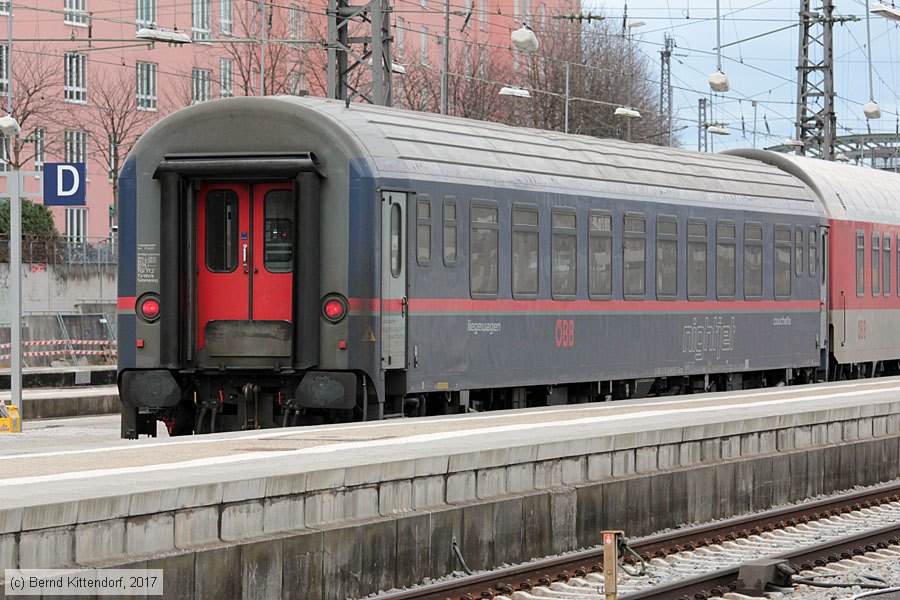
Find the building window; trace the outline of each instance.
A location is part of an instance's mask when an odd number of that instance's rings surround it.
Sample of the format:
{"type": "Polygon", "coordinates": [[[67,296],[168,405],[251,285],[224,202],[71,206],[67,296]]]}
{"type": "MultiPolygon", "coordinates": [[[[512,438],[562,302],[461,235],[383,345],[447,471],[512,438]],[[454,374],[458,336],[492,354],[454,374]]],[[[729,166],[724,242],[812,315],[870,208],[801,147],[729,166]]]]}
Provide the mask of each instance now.
{"type": "Polygon", "coordinates": [[[64,23],[70,25],[86,26],[87,20],[86,0],[64,0],[64,23]]]}
{"type": "Polygon", "coordinates": [[[65,155],[64,153],[65,162],[72,163],[82,163],[86,162],[86,156],[87,132],[78,130],[66,130],[64,135],[65,143],[65,155]]]}
{"type": "Polygon", "coordinates": [[[85,55],[71,52],[65,52],[64,57],[65,74],[64,81],[64,97],[67,102],[82,103],[86,103],[87,99],[86,80],[86,59],[85,55]]]}
{"type": "Polygon", "coordinates": [[[157,0],[136,0],[136,24],[139,29],[145,27],[156,24],[157,18],[157,0]]]}
{"type": "Polygon", "coordinates": [[[799,277],[803,274],[803,258],[804,254],[803,233],[803,229],[800,225],[795,228],[795,275],[799,277]]]}
{"type": "Polygon", "coordinates": [[[34,143],[34,167],[36,171],[42,171],[45,160],[46,140],[46,129],[43,127],[36,127],[33,135],[34,143]]]}
{"type": "Polygon", "coordinates": [[[786,299],[791,297],[791,259],[792,249],[791,230],[789,226],[783,226],[775,225],[774,248],[774,273],[775,295],[776,299],[786,299]]]}
{"type": "Polygon", "coordinates": [[[432,231],[431,200],[429,196],[425,195],[420,195],[417,200],[417,261],[420,266],[426,266],[430,263],[431,255],[431,235],[432,231]]]}
{"type": "Polygon", "coordinates": [[[219,63],[220,69],[220,97],[224,98],[233,96],[232,88],[233,84],[232,59],[220,59],[219,63]]]}
{"type": "Polygon", "coordinates": [[[10,0],[0,0],[0,15],[9,15],[10,0]]]}
{"type": "Polygon", "coordinates": [[[624,220],[623,261],[623,280],[625,297],[638,298],[643,298],[646,292],[646,224],[644,215],[625,215],[624,220]]]}
{"type": "Polygon", "coordinates": [[[397,17],[395,30],[396,48],[397,59],[398,58],[402,60],[404,52],[405,26],[405,20],[401,17],[397,17]]]}
{"type": "Polygon", "coordinates": [[[420,62],[424,65],[428,65],[428,28],[423,26],[421,29],[421,35],[420,42],[421,46],[420,51],[420,62]]]}
{"type": "Polygon", "coordinates": [[[735,278],[736,226],[732,223],[717,223],[716,263],[716,288],[717,298],[722,299],[735,298],[735,278]]]}
{"type": "Polygon", "coordinates": [[[301,23],[302,13],[300,7],[295,4],[290,6],[289,11],[289,38],[292,40],[297,40],[301,39],[301,23]]]}
{"type": "Polygon", "coordinates": [[[457,260],[457,204],[455,198],[451,197],[445,197],[443,203],[443,258],[445,266],[454,266],[457,260]]]}
{"type": "Polygon", "coordinates": [[[231,35],[233,30],[233,0],[219,0],[219,28],[221,33],[225,35],[231,35]]]}
{"type": "Polygon", "coordinates": [[[211,92],[212,72],[210,69],[192,68],[192,103],[197,103],[207,101],[211,99],[211,92]]]}
{"type": "Polygon", "coordinates": [[[883,261],[882,265],[883,269],[883,292],[885,296],[889,295],[891,291],[891,243],[889,234],[884,234],[882,249],[883,253],[883,261]]]}
{"type": "Polygon", "coordinates": [[[5,43],[0,46],[0,93],[7,94],[9,87],[9,56],[8,47],[5,43]]]}
{"type": "Polygon", "coordinates": [[[876,232],[873,232],[872,237],[872,260],[871,264],[872,280],[872,295],[876,296],[880,295],[880,280],[881,276],[880,269],[880,234],[876,232]]]}
{"type": "Polygon", "coordinates": [[[498,209],[496,205],[488,205],[473,203],[471,207],[470,250],[470,288],[472,296],[487,296],[496,297],[499,287],[498,273],[499,253],[499,232],[498,209]]]}
{"type": "Polygon", "coordinates": [[[678,292],[678,224],[676,218],[671,216],[660,216],[657,220],[656,265],[656,290],[658,299],[675,299],[678,292]]]}
{"type": "Polygon", "coordinates": [[[108,149],[109,165],[108,180],[111,184],[115,180],[118,174],[119,154],[119,143],[115,134],[108,134],[108,149]]]}
{"type": "Polygon", "coordinates": [[[687,290],[689,299],[703,299],[707,297],[708,269],[708,235],[706,222],[693,220],[688,223],[687,273],[687,290]]]}
{"type": "Polygon", "coordinates": [[[553,298],[574,299],[577,291],[577,216],[572,209],[553,210],[551,221],[552,230],[551,243],[551,291],[553,298]]]}
{"type": "Polygon", "coordinates": [[[5,172],[9,170],[10,158],[10,148],[9,148],[11,141],[7,136],[0,134],[0,172],[5,172]]]}
{"type": "Polygon", "coordinates": [[[307,95],[305,75],[302,71],[291,71],[289,79],[289,93],[293,95],[307,95]]]}
{"type": "Polygon", "coordinates": [[[210,7],[210,0],[192,0],[192,36],[194,40],[206,40],[210,38],[211,30],[210,7]]]}
{"type": "Polygon", "coordinates": [[[512,253],[512,292],[514,297],[536,297],[539,289],[539,215],[537,206],[514,206],[513,210],[512,253]]]}
{"type": "Polygon", "coordinates": [[[66,208],[65,213],[65,234],[69,242],[74,242],[81,243],[86,241],[87,233],[87,208],[66,208]]]}
{"type": "Polygon", "coordinates": [[[136,62],[137,108],[143,110],[157,110],[157,80],[158,66],[156,63],[136,62]]]}
{"type": "Polygon", "coordinates": [[[744,293],[745,299],[760,299],[762,295],[763,279],[763,251],[762,224],[756,224],[746,223],[744,227],[744,293]]]}
{"type": "Polygon", "coordinates": [[[602,297],[609,298],[612,294],[612,218],[610,214],[591,211],[589,219],[589,294],[591,298],[602,297]]]}

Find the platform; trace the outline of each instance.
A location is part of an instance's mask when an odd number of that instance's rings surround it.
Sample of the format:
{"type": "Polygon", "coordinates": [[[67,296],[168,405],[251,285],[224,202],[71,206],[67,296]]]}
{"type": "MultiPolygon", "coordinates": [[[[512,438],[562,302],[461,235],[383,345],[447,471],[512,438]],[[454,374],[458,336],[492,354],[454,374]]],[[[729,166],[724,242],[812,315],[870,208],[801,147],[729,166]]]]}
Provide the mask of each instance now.
{"type": "MultiPolygon", "coordinates": [[[[60,388],[26,388],[22,390],[22,400],[19,409],[24,423],[31,419],[53,418],[120,413],[120,403],[117,386],[113,385],[85,385],[80,387],[60,388]]],[[[9,403],[12,393],[8,390],[0,391],[0,401],[9,403]]]]}
{"type": "Polygon", "coordinates": [[[291,597],[289,589],[309,590],[301,598],[356,597],[458,568],[449,543],[456,538],[470,566],[475,569],[593,545],[601,528],[624,529],[630,537],[690,522],[709,520],[899,477],[900,461],[900,378],[810,386],[361,424],[234,433],[178,439],[111,440],[88,448],[46,451],[25,445],[7,448],[0,458],[0,569],[84,565],[155,565],[177,573],[186,597],[230,597],[246,589],[250,576],[267,583],[248,597],[291,597]],[[303,587],[290,588],[299,576],[303,587]]]}
{"type": "MultiPolygon", "coordinates": [[[[46,388],[69,387],[84,385],[115,385],[117,369],[115,365],[102,365],[100,366],[71,366],[49,367],[26,367],[22,369],[23,388],[46,388]]],[[[2,367],[0,371],[0,390],[10,390],[10,367],[2,367]]]]}

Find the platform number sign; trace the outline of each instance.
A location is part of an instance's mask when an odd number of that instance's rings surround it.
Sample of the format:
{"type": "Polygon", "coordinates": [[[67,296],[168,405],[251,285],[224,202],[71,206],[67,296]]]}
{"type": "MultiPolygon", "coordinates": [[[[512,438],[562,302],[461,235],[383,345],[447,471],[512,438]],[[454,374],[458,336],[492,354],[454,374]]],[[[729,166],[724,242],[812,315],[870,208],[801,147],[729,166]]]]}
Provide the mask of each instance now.
{"type": "Polygon", "coordinates": [[[86,171],[84,163],[44,163],[43,188],[44,206],[86,206],[86,171]]]}

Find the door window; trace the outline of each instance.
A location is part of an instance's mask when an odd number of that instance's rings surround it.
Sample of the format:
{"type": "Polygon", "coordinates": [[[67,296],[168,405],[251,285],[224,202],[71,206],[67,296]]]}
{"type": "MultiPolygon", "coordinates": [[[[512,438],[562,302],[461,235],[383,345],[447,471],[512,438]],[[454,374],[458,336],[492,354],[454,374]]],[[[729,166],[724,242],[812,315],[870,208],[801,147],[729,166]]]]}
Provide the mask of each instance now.
{"type": "Polygon", "coordinates": [[[206,197],[206,261],[208,270],[212,272],[231,272],[236,269],[238,261],[238,235],[239,231],[238,218],[238,196],[233,190],[211,190],[206,197]]]}
{"type": "Polygon", "coordinates": [[[293,194],[291,190],[271,190],[266,194],[264,202],[264,266],[269,272],[278,273],[291,272],[293,261],[293,238],[294,234],[293,217],[293,194]]]}

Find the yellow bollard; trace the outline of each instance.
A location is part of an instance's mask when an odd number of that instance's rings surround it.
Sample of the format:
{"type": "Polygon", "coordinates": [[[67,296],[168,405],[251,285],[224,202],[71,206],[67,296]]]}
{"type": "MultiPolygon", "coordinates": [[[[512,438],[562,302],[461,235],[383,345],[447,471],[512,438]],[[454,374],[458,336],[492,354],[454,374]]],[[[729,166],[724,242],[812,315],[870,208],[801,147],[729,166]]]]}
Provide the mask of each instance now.
{"type": "Polygon", "coordinates": [[[0,434],[5,433],[17,433],[21,432],[21,417],[20,419],[18,408],[14,406],[6,405],[0,400],[0,434]]]}
{"type": "Polygon", "coordinates": [[[603,550],[604,595],[606,600],[617,600],[617,584],[618,554],[619,538],[625,534],[621,530],[602,531],[603,550]]]}

